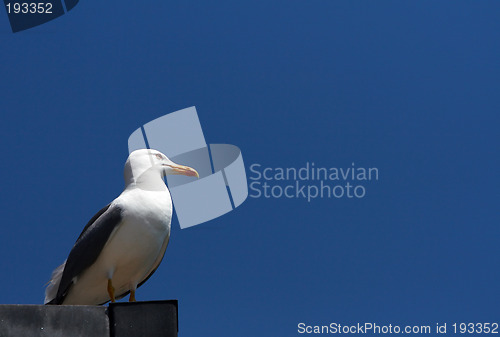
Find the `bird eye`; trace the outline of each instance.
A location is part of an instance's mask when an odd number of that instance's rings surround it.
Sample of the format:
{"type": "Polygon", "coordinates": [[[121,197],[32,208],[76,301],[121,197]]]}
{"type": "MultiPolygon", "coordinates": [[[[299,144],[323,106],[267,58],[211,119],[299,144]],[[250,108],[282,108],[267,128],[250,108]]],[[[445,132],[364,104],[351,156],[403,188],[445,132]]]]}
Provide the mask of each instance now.
{"type": "Polygon", "coordinates": [[[162,159],[163,159],[162,155],[160,154],[156,154],[156,157],[161,160],[162,159]]]}

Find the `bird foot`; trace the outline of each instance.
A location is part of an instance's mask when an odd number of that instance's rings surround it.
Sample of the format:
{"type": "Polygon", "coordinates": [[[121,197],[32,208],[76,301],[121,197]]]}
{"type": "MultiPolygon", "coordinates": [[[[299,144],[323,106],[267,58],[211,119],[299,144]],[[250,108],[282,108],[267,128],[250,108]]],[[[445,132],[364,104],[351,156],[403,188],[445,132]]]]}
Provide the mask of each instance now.
{"type": "Polygon", "coordinates": [[[110,299],[112,303],[116,302],[115,296],[114,291],[115,293],[115,289],[112,284],[112,280],[110,279],[108,279],[108,284],[107,288],[110,299]]]}

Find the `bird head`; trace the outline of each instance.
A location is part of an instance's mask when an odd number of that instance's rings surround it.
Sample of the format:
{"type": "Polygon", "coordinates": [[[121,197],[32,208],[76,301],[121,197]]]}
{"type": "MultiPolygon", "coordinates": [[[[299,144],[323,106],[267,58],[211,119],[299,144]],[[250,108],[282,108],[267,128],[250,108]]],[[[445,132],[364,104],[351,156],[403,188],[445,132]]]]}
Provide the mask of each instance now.
{"type": "Polygon", "coordinates": [[[125,165],[125,179],[128,185],[131,181],[135,183],[153,178],[162,177],[166,175],[180,175],[191,176],[199,178],[198,172],[193,168],[175,163],[164,154],[159,151],[152,149],[140,149],[132,152],[129,156],[125,165]]]}

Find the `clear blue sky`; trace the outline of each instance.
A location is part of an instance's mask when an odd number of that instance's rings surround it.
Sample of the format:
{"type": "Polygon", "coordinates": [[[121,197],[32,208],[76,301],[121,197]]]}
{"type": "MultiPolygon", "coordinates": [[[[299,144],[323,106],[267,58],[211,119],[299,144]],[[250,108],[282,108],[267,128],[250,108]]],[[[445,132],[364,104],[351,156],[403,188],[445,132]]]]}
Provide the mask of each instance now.
{"type": "Polygon", "coordinates": [[[494,1],[292,1],[153,1],[131,2],[83,0],[71,12],[53,21],[21,33],[11,34],[5,11],[0,10],[0,52],[1,172],[0,303],[41,303],[50,272],[64,260],[88,218],[122,191],[128,136],[142,124],[172,111],[196,105],[208,142],[235,144],[241,148],[246,166],[256,163],[270,167],[301,167],[308,161],[325,167],[378,167],[380,180],[367,184],[367,196],[359,200],[250,198],[234,212],[194,228],[181,231],[175,218],[170,246],[158,271],[137,293],[138,300],[179,299],[181,336],[296,336],[298,322],[313,324],[372,322],[399,324],[431,324],[438,322],[489,322],[497,320],[500,299],[499,156],[500,88],[499,3],[494,1]]]}

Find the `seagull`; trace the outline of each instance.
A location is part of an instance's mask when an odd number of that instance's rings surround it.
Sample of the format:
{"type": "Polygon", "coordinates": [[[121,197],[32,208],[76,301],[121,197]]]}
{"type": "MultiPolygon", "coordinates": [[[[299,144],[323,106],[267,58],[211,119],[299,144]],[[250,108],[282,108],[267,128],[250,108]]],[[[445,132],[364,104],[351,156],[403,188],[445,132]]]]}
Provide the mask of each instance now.
{"type": "Polygon", "coordinates": [[[169,191],[163,180],[164,176],[170,174],[178,174],[200,178],[195,169],[174,163],[161,152],[151,149],[140,149],[131,153],[126,161],[124,171],[125,189],[118,197],[92,217],[78,238],[65,262],[55,269],[45,291],[45,304],[84,305],[99,305],[122,298],[130,293],[129,302],[135,302],[136,289],[149,279],[156,270],[162,260],[170,238],[170,227],[173,207],[169,191]]]}

